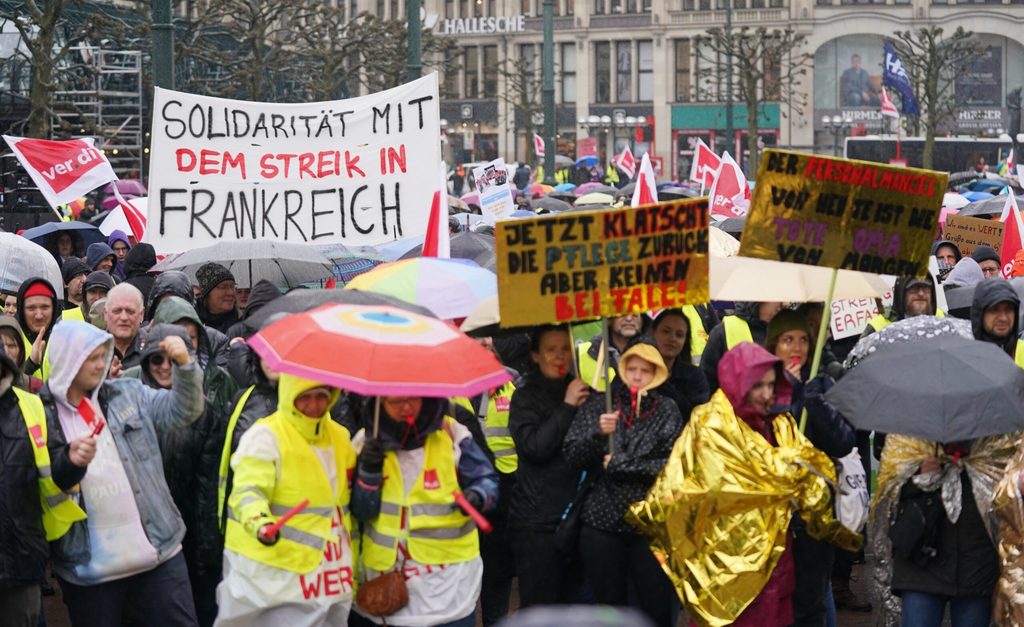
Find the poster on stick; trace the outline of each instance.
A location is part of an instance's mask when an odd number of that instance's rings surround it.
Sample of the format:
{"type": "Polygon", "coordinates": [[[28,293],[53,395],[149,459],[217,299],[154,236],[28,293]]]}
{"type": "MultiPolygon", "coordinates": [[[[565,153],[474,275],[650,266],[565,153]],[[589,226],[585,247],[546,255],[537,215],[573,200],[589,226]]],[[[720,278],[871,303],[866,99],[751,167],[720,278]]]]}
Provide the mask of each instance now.
{"type": "Polygon", "coordinates": [[[481,212],[486,223],[493,225],[497,220],[509,218],[515,210],[515,203],[509,180],[509,174],[504,159],[500,158],[484,165],[473,169],[473,174],[479,195],[481,212]]]}
{"type": "Polygon", "coordinates": [[[943,238],[955,244],[960,250],[963,256],[970,256],[978,246],[983,245],[990,246],[999,253],[1002,239],[1004,223],[996,220],[989,220],[967,216],[949,215],[946,219],[946,224],[943,234],[943,238]]]}
{"type": "Polygon", "coordinates": [[[352,99],[315,103],[281,104],[237,101],[156,89],[153,108],[148,227],[145,236],[159,254],[175,253],[225,240],[269,240],[318,244],[373,245],[424,234],[441,159],[437,75],[433,74],[393,89],[352,99]]]}
{"type": "Polygon", "coordinates": [[[928,261],[949,174],[779,150],[767,150],[763,153],[749,213],[741,240],[740,255],[789,262],[874,273],[907,276],[924,276],[928,269],[928,261]]]}
{"type": "Polygon", "coordinates": [[[499,307],[502,327],[510,327],[585,320],[708,302],[708,225],[707,198],[682,200],[632,208],[567,213],[528,219],[498,222],[496,231],[499,307]]]}

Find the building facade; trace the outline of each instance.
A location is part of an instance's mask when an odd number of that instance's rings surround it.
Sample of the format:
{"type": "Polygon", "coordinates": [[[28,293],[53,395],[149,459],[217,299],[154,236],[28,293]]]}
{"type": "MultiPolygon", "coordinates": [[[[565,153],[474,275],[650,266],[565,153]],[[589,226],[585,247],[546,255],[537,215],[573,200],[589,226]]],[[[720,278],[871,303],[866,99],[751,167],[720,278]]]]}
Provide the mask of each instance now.
{"type": "MultiPolygon", "coordinates": [[[[726,137],[725,109],[720,90],[706,78],[706,54],[699,54],[706,29],[726,23],[725,0],[553,0],[558,153],[574,158],[595,151],[602,162],[628,144],[637,155],[649,151],[665,177],[685,177],[696,139],[745,159],[746,105],[734,103],[734,136],[726,137]]],[[[968,3],[951,0],[733,0],[732,26],[791,28],[807,36],[804,51],[814,59],[793,100],[805,105],[767,103],[759,113],[760,144],[830,152],[841,136],[822,119],[837,116],[852,123],[843,131],[857,135],[883,132],[879,106],[884,39],[898,30],[936,25],[951,33],[958,25],[975,33],[987,53],[970,74],[952,77],[961,105],[955,124],[944,130],[952,134],[999,136],[1007,127],[1006,92],[1024,83],[1024,47],[1017,39],[1024,30],[1024,0],[984,0],[968,3]]],[[[442,115],[447,128],[448,160],[457,163],[503,157],[508,161],[527,159],[529,136],[511,101],[501,63],[510,68],[517,58],[539,76],[543,25],[541,0],[425,0],[426,25],[438,35],[457,39],[460,70],[442,78],[442,115]]],[[[388,17],[404,17],[404,2],[375,0],[388,17]]],[[[542,129],[543,116],[534,112],[532,125],[542,129]]],[[[541,96],[527,89],[538,110],[541,96]]]]}

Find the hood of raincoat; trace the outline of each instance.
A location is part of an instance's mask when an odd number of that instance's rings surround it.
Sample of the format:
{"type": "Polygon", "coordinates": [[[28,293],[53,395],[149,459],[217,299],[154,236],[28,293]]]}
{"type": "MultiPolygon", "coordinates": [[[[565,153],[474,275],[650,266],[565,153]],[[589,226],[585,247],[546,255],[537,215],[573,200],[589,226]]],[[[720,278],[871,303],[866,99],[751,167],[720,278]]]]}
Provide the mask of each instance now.
{"type": "Polygon", "coordinates": [[[647,341],[638,341],[629,346],[619,359],[617,368],[618,372],[618,380],[625,381],[625,369],[628,362],[634,359],[642,359],[654,365],[655,369],[653,380],[638,391],[644,394],[660,386],[668,379],[669,373],[663,359],[655,346],[647,341]]]}
{"type": "Polygon", "coordinates": [[[972,286],[984,280],[984,274],[980,267],[979,263],[969,256],[960,260],[947,276],[943,284],[946,287],[961,287],[972,286]]]}
{"type": "Polygon", "coordinates": [[[278,401],[277,412],[293,427],[299,432],[306,441],[315,444],[322,442],[326,434],[324,422],[330,420],[330,411],[340,396],[340,390],[325,385],[321,383],[288,374],[282,372],[278,385],[278,401]],[[330,401],[324,414],[316,418],[307,417],[294,406],[295,401],[303,392],[319,387],[327,387],[330,391],[330,401]]]}
{"type": "Polygon", "coordinates": [[[112,248],[114,243],[118,241],[122,241],[131,249],[131,244],[126,234],[122,230],[116,229],[112,231],[107,240],[107,245],[112,248]]]}
{"type": "MultiPolygon", "coordinates": [[[[114,339],[110,334],[95,327],[88,323],[76,320],[67,320],[54,327],[49,339],[48,352],[52,367],[46,384],[56,400],[67,405],[67,393],[71,384],[89,355],[98,347],[106,346],[106,363],[108,371],[114,352],[114,339]]],[[[99,389],[105,380],[105,374],[99,385],[90,393],[94,402],[99,389]]]]}
{"type": "Polygon", "coordinates": [[[91,271],[95,271],[99,263],[104,259],[111,256],[116,264],[117,259],[115,254],[110,246],[103,242],[98,242],[89,245],[86,255],[86,262],[91,271]]]}
{"type": "MultiPolygon", "coordinates": [[[[21,348],[21,356],[16,366],[20,369],[27,357],[23,343],[21,327],[17,320],[10,316],[0,315],[0,332],[11,334],[21,348]]],[[[0,355],[6,355],[6,353],[0,344],[0,355]]]]}
{"type": "Polygon", "coordinates": [[[737,301],[734,314],[750,323],[760,322],[759,308],[761,303],[757,302],[738,302],[737,301]]]}
{"type": "MultiPolygon", "coordinates": [[[[422,447],[428,435],[441,428],[443,419],[448,405],[447,399],[423,397],[421,411],[412,422],[396,421],[389,418],[382,406],[380,409],[379,436],[385,449],[392,450],[398,449],[411,450],[422,447]]],[[[373,434],[374,412],[378,398],[368,397],[364,404],[363,425],[368,435],[373,434]]]]}
{"type": "Polygon", "coordinates": [[[176,336],[182,339],[191,354],[191,339],[183,327],[173,324],[153,324],[146,333],[140,358],[140,377],[143,383],[149,387],[156,388],[162,387],[150,375],[148,368],[148,358],[163,352],[160,343],[169,336],[176,336]]]}
{"type": "MultiPolygon", "coordinates": [[[[38,277],[28,279],[22,283],[17,294],[17,303],[16,318],[25,336],[31,343],[35,341],[37,334],[31,331],[27,323],[24,310],[25,302],[25,294],[31,286],[40,283],[45,285],[55,295],[56,291],[51,283],[46,279],[38,277]]],[[[61,313],[63,309],[61,302],[56,296],[52,296],[53,310],[53,317],[51,323],[46,329],[44,335],[44,339],[48,339],[52,330],[61,318],[61,313]]]]}
{"type": "Polygon", "coordinates": [[[906,314],[905,309],[905,293],[908,288],[920,283],[926,283],[929,287],[931,295],[931,309],[927,315],[935,315],[937,306],[935,283],[933,277],[929,271],[927,278],[909,277],[898,277],[895,282],[893,290],[893,303],[889,317],[890,321],[895,322],[904,319],[906,314]]]}
{"type": "Polygon", "coordinates": [[[0,396],[3,396],[21,377],[20,369],[8,355],[2,350],[0,350],[0,396]]]}
{"type": "Polygon", "coordinates": [[[157,302],[164,294],[172,294],[181,298],[194,307],[195,303],[191,279],[184,273],[180,271],[165,271],[155,279],[149,295],[146,307],[146,320],[152,320],[156,313],[157,302]]]}
{"type": "MultiPolygon", "coordinates": [[[[208,358],[212,357],[210,341],[205,327],[192,305],[183,299],[176,296],[170,296],[158,305],[152,320],[152,325],[168,324],[173,325],[182,320],[188,320],[196,324],[198,329],[200,364],[208,364],[208,358]]],[[[186,344],[191,346],[191,338],[186,344]]]]}
{"type": "Polygon", "coordinates": [[[1018,339],[1020,300],[1015,290],[1007,281],[999,280],[985,280],[974,287],[974,297],[971,309],[971,321],[974,337],[979,340],[994,343],[1003,348],[1009,355],[1013,356],[1018,339]],[[1010,302],[1015,310],[1013,327],[1007,338],[1002,340],[990,336],[984,331],[982,319],[984,310],[1000,302],[1010,302]]]}
{"type": "Polygon", "coordinates": [[[950,246],[954,251],[954,257],[958,263],[962,258],[962,254],[958,246],[952,242],[947,240],[938,240],[932,246],[930,255],[935,256],[940,246],[950,246]]]}
{"type": "Polygon", "coordinates": [[[243,319],[247,319],[259,311],[264,306],[270,302],[281,296],[280,290],[269,281],[264,279],[259,281],[252,287],[246,307],[243,319]]]}
{"type": "Polygon", "coordinates": [[[156,257],[155,250],[151,244],[145,243],[140,243],[130,249],[126,256],[124,261],[126,278],[130,278],[136,276],[146,275],[150,269],[156,264],[156,257]]]}
{"type": "Polygon", "coordinates": [[[776,368],[776,405],[786,411],[792,400],[792,385],[784,375],[782,360],[776,357],[760,346],[749,342],[742,342],[726,353],[717,365],[719,384],[738,416],[748,421],[755,418],[765,418],[753,407],[747,404],[746,397],[749,392],[769,368],[776,368]]]}

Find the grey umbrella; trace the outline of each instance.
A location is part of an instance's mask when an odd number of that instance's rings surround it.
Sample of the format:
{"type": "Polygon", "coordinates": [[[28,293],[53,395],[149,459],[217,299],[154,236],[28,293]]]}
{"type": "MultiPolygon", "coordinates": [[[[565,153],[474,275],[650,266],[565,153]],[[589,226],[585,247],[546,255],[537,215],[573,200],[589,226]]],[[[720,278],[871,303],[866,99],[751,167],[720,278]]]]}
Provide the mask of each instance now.
{"type": "Polygon", "coordinates": [[[57,292],[58,298],[64,298],[64,284],[60,269],[53,255],[40,245],[19,235],[8,233],[0,233],[0,293],[16,294],[22,283],[28,278],[41,277],[49,281],[57,292]]]}
{"type": "MultiPolygon", "coordinates": [[[[478,265],[496,273],[496,249],[495,238],[491,235],[484,234],[471,231],[465,231],[451,236],[450,247],[451,257],[455,258],[472,260],[478,265]]],[[[402,255],[399,259],[406,259],[420,257],[422,253],[422,245],[418,245],[402,255]]]]}
{"type": "MultiPolygon", "coordinates": [[[[1006,202],[1006,197],[1001,195],[991,198],[970,203],[964,206],[957,214],[961,216],[997,216],[1001,214],[1006,202]]],[[[1018,207],[1024,202],[1024,196],[1017,196],[1018,207]]]]}
{"type": "Polygon", "coordinates": [[[570,210],[573,206],[571,203],[548,196],[543,197],[530,200],[530,206],[536,210],[542,209],[548,212],[558,212],[570,210]]]}
{"type": "Polygon", "coordinates": [[[367,305],[389,305],[408,311],[431,317],[436,317],[429,310],[394,297],[376,293],[351,289],[340,290],[320,289],[296,289],[266,304],[256,313],[245,320],[245,325],[254,330],[258,330],[279,316],[307,311],[327,303],[337,303],[367,305]]]}
{"type": "Polygon", "coordinates": [[[733,236],[739,239],[744,229],[746,221],[746,217],[740,217],[738,218],[729,218],[715,225],[720,229],[733,236]]]}
{"type": "Polygon", "coordinates": [[[556,168],[561,168],[568,167],[574,165],[575,161],[569,157],[562,155],[556,155],[554,160],[556,168]]]}
{"type": "Polygon", "coordinates": [[[181,270],[195,280],[195,273],[204,263],[215,262],[224,265],[231,272],[239,286],[250,287],[260,280],[266,280],[279,287],[293,287],[302,284],[331,278],[334,262],[311,245],[261,240],[238,240],[219,243],[188,251],[170,260],[163,260],[150,271],[181,270]]]}
{"type": "Polygon", "coordinates": [[[960,337],[944,335],[921,340],[883,346],[866,359],[865,363],[849,372],[824,397],[858,429],[901,434],[941,443],[960,442],[986,436],[1024,430],[1024,373],[1003,350],[994,344],[960,337]]]}
{"type": "Polygon", "coordinates": [[[921,315],[903,319],[886,326],[881,330],[860,340],[849,353],[843,365],[848,369],[855,368],[863,360],[886,346],[944,336],[954,336],[973,340],[973,332],[969,321],[947,317],[925,316],[921,315]]]}

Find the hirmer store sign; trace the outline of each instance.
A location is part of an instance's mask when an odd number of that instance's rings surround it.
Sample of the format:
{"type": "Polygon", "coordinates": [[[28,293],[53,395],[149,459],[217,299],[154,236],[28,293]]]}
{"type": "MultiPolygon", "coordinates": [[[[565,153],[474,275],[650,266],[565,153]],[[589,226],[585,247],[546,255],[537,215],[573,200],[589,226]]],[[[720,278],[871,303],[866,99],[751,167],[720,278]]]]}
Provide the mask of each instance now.
{"type": "Polygon", "coordinates": [[[439,20],[440,30],[439,34],[445,35],[454,34],[484,34],[518,32],[525,31],[526,15],[516,16],[496,16],[450,19],[439,20]]]}

